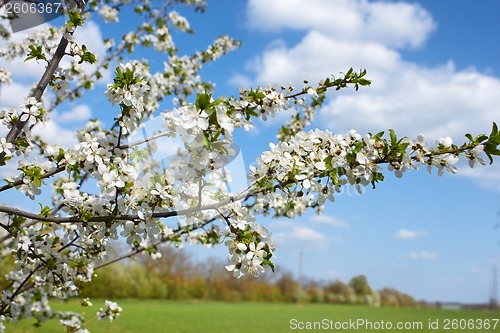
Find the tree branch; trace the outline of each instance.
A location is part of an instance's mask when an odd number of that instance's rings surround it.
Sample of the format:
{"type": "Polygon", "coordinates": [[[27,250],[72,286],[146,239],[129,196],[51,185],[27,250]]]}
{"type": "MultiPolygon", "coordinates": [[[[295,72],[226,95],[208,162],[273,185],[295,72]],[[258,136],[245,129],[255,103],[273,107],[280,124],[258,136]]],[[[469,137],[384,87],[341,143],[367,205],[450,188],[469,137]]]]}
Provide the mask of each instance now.
{"type": "MultiPolygon", "coordinates": [[[[65,50],[68,44],[68,40],[63,35],[61,39],[54,55],[49,62],[47,67],[36,87],[32,95],[37,101],[41,101],[41,98],[45,90],[65,53],[65,50]]],[[[29,120],[23,121],[19,119],[12,127],[6,137],[6,141],[9,143],[14,143],[28,121],[29,120]]],[[[5,160],[6,152],[2,152],[0,155],[0,163],[3,163],[5,160]]]]}
{"type": "Polygon", "coordinates": [[[120,145],[116,148],[121,149],[127,149],[146,143],[150,142],[162,137],[170,135],[171,133],[167,131],[166,131],[154,135],[149,138],[143,139],[144,140],[139,140],[129,144],[120,145]]]}
{"type": "MultiPolygon", "coordinates": [[[[101,69],[106,68],[109,64],[112,59],[116,57],[122,53],[126,50],[130,43],[124,40],[123,40],[121,44],[111,53],[106,56],[96,67],[96,68],[92,73],[87,76],[87,78],[93,78],[97,76],[101,69]]],[[[79,89],[84,88],[85,80],[81,80],[73,89],[65,94],[59,99],[56,100],[47,110],[47,112],[53,111],[57,106],[69,97],[77,96],[76,95],[79,89]]],[[[170,4],[166,1],[163,6],[158,10],[158,14],[150,19],[146,24],[152,24],[159,18],[160,14],[166,10],[170,4]]],[[[137,32],[137,36],[139,37],[147,32],[144,29],[137,32]]],[[[142,1],[136,1],[139,3],[142,1]]]]}
{"type": "MultiPolygon", "coordinates": [[[[43,179],[48,178],[52,176],[65,170],[65,165],[54,168],[54,169],[51,170],[40,176],[40,179],[43,179]]],[[[20,180],[6,184],[6,185],[0,187],[0,192],[4,191],[17,186],[24,184],[23,180],[21,178],[20,180]]]]}
{"type": "MultiPolygon", "coordinates": [[[[61,37],[59,44],[52,58],[49,62],[31,97],[33,97],[39,102],[54,74],[58,67],[61,60],[65,54],[65,51],[68,45],[68,41],[63,34],[61,37]]],[[[13,144],[22,131],[29,119],[25,121],[21,121],[20,118],[12,127],[6,137],[6,142],[13,144]]],[[[5,163],[6,152],[0,152],[0,164],[5,163]]],[[[85,0],[80,7],[84,7],[80,9],[83,11],[87,3],[85,0]]],[[[70,33],[73,34],[74,32],[70,33]]]]}
{"type": "MultiPolygon", "coordinates": [[[[0,211],[12,215],[16,215],[35,220],[47,222],[60,223],[76,223],[97,222],[122,221],[141,220],[140,216],[137,214],[121,214],[101,216],[94,216],[84,221],[82,217],[74,216],[65,217],[53,216],[47,216],[25,211],[14,207],[0,206],[0,211]]],[[[210,210],[215,209],[235,201],[238,201],[266,190],[267,189],[261,189],[245,194],[245,192],[256,184],[253,182],[237,194],[219,202],[212,204],[175,211],[163,212],[157,212],[152,214],[152,218],[165,218],[182,215],[188,215],[198,211],[210,210]]]]}

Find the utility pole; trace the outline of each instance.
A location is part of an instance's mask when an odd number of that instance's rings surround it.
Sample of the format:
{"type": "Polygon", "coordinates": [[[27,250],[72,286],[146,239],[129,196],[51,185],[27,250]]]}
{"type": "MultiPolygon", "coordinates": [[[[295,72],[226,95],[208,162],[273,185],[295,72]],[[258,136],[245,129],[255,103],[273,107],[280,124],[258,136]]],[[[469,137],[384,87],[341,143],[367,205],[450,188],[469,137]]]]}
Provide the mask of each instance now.
{"type": "Polygon", "coordinates": [[[498,305],[497,296],[497,284],[498,286],[497,277],[497,270],[495,265],[492,270],[492,281],[490,293],[490,304],[489,304],[491,309],[496,309],[498,305]]]}
{"type": "MultiPolygon", "coordinates": [[[[489,305],[490,309],[496,309],[498,306],[498,302],[497,298],[498,294],[497,289],[498,284],[497,279],[497,270],[496,266],[493,266],[492,273],[492,282],[490,288],[490,300],[489,305]]],[[[498,211],[497,212],[497,222],[494,227],[499,229],[500,225],[500,210],[498,211]]]]}

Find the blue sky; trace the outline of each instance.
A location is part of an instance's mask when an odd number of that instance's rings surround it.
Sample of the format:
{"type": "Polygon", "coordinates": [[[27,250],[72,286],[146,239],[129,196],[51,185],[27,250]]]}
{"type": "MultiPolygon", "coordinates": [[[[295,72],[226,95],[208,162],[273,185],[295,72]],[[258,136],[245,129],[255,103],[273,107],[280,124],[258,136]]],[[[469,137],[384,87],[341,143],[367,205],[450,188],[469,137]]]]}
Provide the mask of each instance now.
{"type": "MultiPolygon", "coordinates": [[[[495,42],[499,24],[497,15],[500,5],[494,1],[413,1],[409,2],[319,1],[257,1],[219,2],[208,7],[208,19],[193,23],[203,28],[203,33],[209,35],[226,32],[243,41],[242,49],[206,69],[207,74],[221,77],[218,87],[223,91],[234,91],[234,85],[294,82],[299,86],[303,78],[314,80],[346,70],[350,66],[367,69],[373,85],[359,92],[345,91],[334,94],[311,127],[327,128],[343,132],[353,127],[362,132],[394,128],[402,135],[414,136],[423,132],[432,143],[437,137],[451,135],[458,143],[466,132],[488,132],[492,122],[500,120],[500,66],[500,44],[495,42]],[[369,15],[380,17],[369,22],[369,15]],[[216,19],[223,12],[225,20],[216,19]]],[[[291,220],[262,220],[273,232],[278,242],[277,263],[297,273],[299,252],[304,250],[304,268],[308,277],[319,279],[339,279],[347,281],[356,274],[365,274],[374,288],[395,287],[419,299],[476,302],[486,301],[489,296],[492,268],[499,263],[499,233],[494,228],[500,208],[500,169],[494,165],[488,168],[469,170],[467,166],[460,168],[459,175],[428,175],[426,171],[410,172],[399,180],[389,174],[381,185],[359,197],[352,189],[346,189],[320,218],[311,214],[291,220]]],[[[258,135],[250,135],[251,145],[243,146],[245,160],[251,161],[273,139],[275,125],[258,124],[258,135]]]]}
{"type": "MultiPolygon", "coordinates": [[[[197,34],[177,41],[181,51],[189,53],[206,45],[222,33],[244,42],[241,49],[202,69],[204,77],[217,83],[216,95],[237,94],[238,88],[264,84],[294,82],[298,88],[305,77],[312,82],[352,67],[366,69],[374,84],[357,92],[347,90],[333,93],[311,126],[342,132],[354,128],[361,132],[376,132],[393,128],[401,135],[415,136],[423,132],[431,143],[439,136],[451,136],[459,144],[466,132],[477,133],[490,131],[492,121],[500,122],[500,45],[498,41],[500,3],[494,0],[469,1],[457,0],[395,2],[391,1],[293,0],[249,0],[245,1],[213,1],[205,14],[186,14],[197,34]]],[[[496,164],[476,170],[462,164],[458,175],[432,176],[424,170],[408,173],[400,180],[388,173],[385,181],[374,190],[368,189],[362,197],[347,187],[336,199],[335,203],[327,205],[321,218],[311,213],[293,220],[260,218],[261,222],[272,231],[278,244],[276,264],[297,274],[299,251],[304,251],[304,270],[307,277],[324,280],[337,278],[347,282],[354,275],[365,274],[373,288],[394,287],[419,299],[472,302],[484,302],[489,298],[492,268],[500,263],[500,231],[493,226],[500,221],[500,166],[496,164]]],[[[110,108],[104,104],[103,81],[92,94],[92,98],[65,105],[42,132],[52,141],[67,144],[72,132],[88,118],[102,115],[110,108]]],[[[246,164],[250,164],[275,139],[276,129],[285,116],[266,123],[258,123],[254,131],[237,135],[246,164]]],[[[0,105],[13,105],[40,71],[32,62],[15,67],[14,85],[2,89],[0,105]]],[[[104,52],[98,37],[120,32],[124,20],[110,28],[97,20],[78,35],[93,51],[104,52]]],[[[225,258],[225,251],[221,248],[213,250],[191,250],[201,258],[212,256],[225,258]]],[[[25,199],[0,198],[4,202],[14,201],[21,206],[29,206],[25,199]]],[[[152,64],[162,64],[162,57],[151,58],[152,64]]]]}

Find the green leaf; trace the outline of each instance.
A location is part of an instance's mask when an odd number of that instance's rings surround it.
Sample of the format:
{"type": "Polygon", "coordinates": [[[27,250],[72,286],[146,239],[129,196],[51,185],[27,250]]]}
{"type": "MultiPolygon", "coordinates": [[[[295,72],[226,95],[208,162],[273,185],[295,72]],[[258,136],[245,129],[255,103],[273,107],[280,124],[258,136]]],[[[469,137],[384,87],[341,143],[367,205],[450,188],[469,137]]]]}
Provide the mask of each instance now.
{"type": "Polygon", "coordinates": [[[74,11],[69,11],[68,13],[70,20],[67,24],[67,25],[69,28],[78,26],[82,26],[84,22],[82,15],[78,12],[74,11]]]}
{"type": "Polygon", "coordinates": [[[25,223],[26,220],[27,219],[21,216],[14,216],[14,217],[10,226],[11,227],[18,229],[19,228],[25,223]]]}
{"type": "Polygon", "coordinates": [[[356,84],[357,83],[362,86],[369,86],[371,83],[371,81],[366,79],[361,79],[363,78],[356,80],[356,84]]]}
{"type": "Polygon", "coordinates": [[[397,138],[395,133],[393,129],[389,129],[390,136],[391,142],[392,146],[393,145],[397,144],[397,138]]]}
{"type": "Polygon", "coordinates": [[[490,166],[493,162],[493,160],[492,155],[486,152],[486,154],[490,162],[490,166]]]}
{"type": "Polygon", "coordinates": [[[205,94],[198,94],[196,100],[196,106],[201,110],[205,110],[210,104],[210,100],[212,96],[211,94],[207,94],[203,93],[205,94]]]}
{"type": "Polygon", "coordinates": [[[402,153],[405,151],[410,144],[411,143],[406,142],[404,143],[400,143],[398,146],[398,151],[402,153]]]}
{"type": "Polygon", "coordinates": [[[96,62],[96,58],[94,54],[88,51],[85,45],[82,45],[82,51],[84,52],[82,56],[81,57],[81,61],[80,59],[79,64],[83,63],[84,61],[89,63],[92,64],[96,62]]]}
{"type": "Polygon", "coordinates": [[[211,102],[211,103],[207,106],[211,108],[223,102],[224,100],[223,98],[219,98],[211,102]]]}
{"type": "Polygon", "coordinates": [[[498,144],[500,144],[500,132],[498,132],[498,128],[496,123],[494,122],[493,121],[492,131],[490,135],[490,137],[489,141],[494,142],[498,144]]]}
{"type": "Polygon", "coordinates": [[[493,163],[493,159],[492,155],[495,156],[500,156],[500,151],[498,148],[498,146],[499,144],[495,142],[489,142],[489,143],[485,145],[484,151],[486,154],[491,164],[493,163]]]}
{"type": "Polygon", "coordinates": [[[254,101],[259,101],[265,98],[266,97],[265,93],[259,90],[252,90],[248,92],[248,96],[253,98],[254,101]]]}
{"type": "MultiPolygon", "coordinates": [[[[251,107],[253,108],[248,108],[246,111],[247,115],[255,117],[259,116],[258,115],[258,113],[254,111],[258,108],[254,107],[251,107]]],[[[247,118],[248,121],[251,118],[247,118]]]]}
{"type": "Polygon", "coordinates": [[[50,207],[46,206],[44,208],[40,202],[39,204],[41,209],[41,213],[39,213],[43,216],[47,217],[51,215],[51,211],[50,207]]]}
{"type": "Polygon", "coordinates": [[[480,135],[478,135],[475,139],[474,141],[478,143],[479,143],[489,138],[487,137],[489,136],[482,134],[480,135]]]}
{"type": "Polygon", "coordinates": [[[484,151],[488,153],[496,156],[500,156],[500,151],[497,147],[497,145],[489,144],[487,146],[486,144],[484,151]]]}
{"type": "Polygon", "coordinates": [[[41,185],[41,181],[39,177],[34,177],[33,179],[33,183],[36,187],[40,187],[41,185]]]}
{"type": "Polygon", "coordinates": [[[382,131],[378,133],[373,136],[374,139],[381,139],[383,136],[385,132],[383,131],[382,131]]]}
{"type": "Polygon", "coordinates": [[[57,263],[58,259],[54,257],[47,259],[46,262],[46,266],[49,270],[53,270],[57,267],[57,263]]]}
{"type": "Polygon", "coordinates": [[[65,153],[64,149],[60,148],[59,147],[59,152],[56,158],[56,161],[59,162],[65,157],[65,153]]]}
{"type": "Polygon", "coordinates": [[[82,219],[84,222],[88,222],[93,216],[91,212],[89,211],[85,211],[80,215],[82,215],[82,219]]]}
{"type": "Polygon", "coordinates": [[[24,60],[25,62],[31,59],[42,60],[46,60],[46,58],[43,52],[42,46],[38,46],[30,45],[28,47],[30,50],[28,54],[26,59],[24,60]]]}
{"type": "Polygon", "coordinates": [[[327,156],[323,161],[325,164],[327,168],[327,170],[330,170],[331,168],[331,162],[333,158],[332,156],[327,156]]]}
{"type": "Polygon", "coordinates": [[[206,148],[210,150],[211,148],[211,141],[210,141],[206,132],[203,132],[204,143],[206,148]]]}
{"type": "Polygon", "coordinates": [[[274,274],[275,271],[275,266],[273,262],[272,264],[272,262],[268,260],[264,260],[262,264],[265,265],[269,266],[274,274]]]}

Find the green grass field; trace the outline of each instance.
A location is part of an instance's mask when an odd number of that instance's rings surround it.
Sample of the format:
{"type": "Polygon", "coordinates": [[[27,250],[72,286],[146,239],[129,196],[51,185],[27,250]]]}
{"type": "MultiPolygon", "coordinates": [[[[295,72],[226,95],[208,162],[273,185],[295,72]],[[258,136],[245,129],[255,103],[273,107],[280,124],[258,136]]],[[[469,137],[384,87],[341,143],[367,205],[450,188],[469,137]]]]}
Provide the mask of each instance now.
{"type": "MultiPolygon", "coordinates": [[[[123,300],[117,303],[124,309],[121,316],[114,323],[94,321],[87,326],[91,333],[117,332],[124,333],[150,332],[201,333],[230,333],[281,332],[306,331],[307,322],[320,321],[323,327],[316,327],[315,331],[340,332],[430,332],[434,333],[449,332],[500,332],[500,322],[494,327],[496,318],[500,318],[500,312],[482,311],[463,311],[428,309],[412,309],[376,308],[365,306],[310,304],[300,306],[293,304],[196,302],[191,301],[181,302],[161,301],[123,300]],[[357,326],[346,326],[358,320],[365,320],[366,324],[357,326]],[[341,323],[345,321],[344,327],[336,329],[333,322],[331,327],[330,321],[341,323]],[[435,329],[429,329],[429,321],[440,325],[435,329]],[[395,327],[399,322],[408,325],[407,329],[395,327]],[[392,329],[381,329],[389,326],[388,321],[393,325],[392,329]],[[369,329],[367,321],[372,323],[372,329],[369,329]],[[489,321],[489,330],[485,327],[489,321]],[[383,320],[385,326],[380,326],[383,320]]],[[[8,325],[6,332],[25,332],[56,333],[65,331],[55,322],[49,322],[40,328],[34,328],[31,322],[26,321],[16,325],[8,325]]],[[[57,304],[54,308],[67,310],[82,311],[76,302],[65,304],[57,304]]],[[[103,305],[103,301],[93,300],[94,306],[86,309],[88,319],[103,305]]]]}

